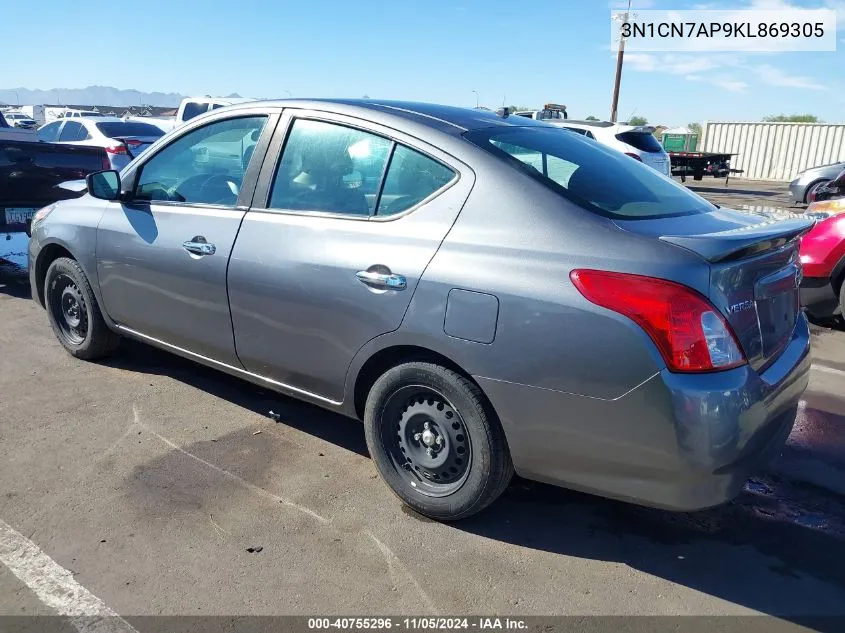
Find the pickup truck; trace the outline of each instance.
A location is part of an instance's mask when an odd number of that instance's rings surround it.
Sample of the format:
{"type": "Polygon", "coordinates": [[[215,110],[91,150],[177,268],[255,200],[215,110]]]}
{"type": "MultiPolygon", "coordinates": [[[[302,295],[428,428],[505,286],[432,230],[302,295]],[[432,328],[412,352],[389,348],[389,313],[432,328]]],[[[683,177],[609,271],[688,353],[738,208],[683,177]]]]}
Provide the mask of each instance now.
{"type": "Polygon", "coordinates": [[[17,140],[6,140],[0,136],[0,234],[27,232],[32,218],[36,210],[57,201],[77,197],[84,192],[84,187],[66,188],[57,186],[63,182],[84,179],[87,174],[104,169],[109,169],[109,163],[104,148],[99,147],[30,142],[17,140]]]}
{"type": "Polygon", "coordinates": [[[219,97],[202,96],[204,97],[187,97],[182,100],[175,117],[164,118],[129,116],[127,120],[143,122],[152,124],[167,132],[179,127],[196,116],[226,106],[248,102],[256,100],[251,98],[219,97]]]}

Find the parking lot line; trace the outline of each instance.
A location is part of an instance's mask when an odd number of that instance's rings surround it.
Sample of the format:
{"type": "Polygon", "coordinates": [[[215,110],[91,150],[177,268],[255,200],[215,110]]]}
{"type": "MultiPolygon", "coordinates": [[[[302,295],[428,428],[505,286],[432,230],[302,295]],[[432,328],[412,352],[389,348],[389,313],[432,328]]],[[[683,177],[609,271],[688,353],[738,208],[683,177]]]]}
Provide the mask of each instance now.
{"type": "Polygon", "coordinates": [[[101,600],[75,581],[71,572],[58,564],[32,542],[0,519],[0,561],[21,581],[32,590],[41,602],[63,616],[67,616],[71,624],[81,633],[138,633],[136,629],[124,620],[101,600]]]}

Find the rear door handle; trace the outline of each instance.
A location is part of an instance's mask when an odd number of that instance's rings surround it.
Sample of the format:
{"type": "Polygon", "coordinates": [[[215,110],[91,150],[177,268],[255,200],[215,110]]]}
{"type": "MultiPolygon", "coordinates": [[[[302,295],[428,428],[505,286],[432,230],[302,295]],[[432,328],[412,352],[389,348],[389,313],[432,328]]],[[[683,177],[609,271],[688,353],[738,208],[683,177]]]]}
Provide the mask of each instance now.
{"type": "Polygon", "coordinates": [[[216,251],[216,246],[211,243],[207,243],[203,237],[199,236],[185,242],[181,246],[190,253],[200,255],[213,255],[216,251]]]}
{"type": "Polygon", "coordinates": [[[396,290],[403,290],[407,287],[406,278],[402,275],[390,273],[381,273],[364,270],[356,273],[356,277],[365,284],[375,287],[396,290]]]}

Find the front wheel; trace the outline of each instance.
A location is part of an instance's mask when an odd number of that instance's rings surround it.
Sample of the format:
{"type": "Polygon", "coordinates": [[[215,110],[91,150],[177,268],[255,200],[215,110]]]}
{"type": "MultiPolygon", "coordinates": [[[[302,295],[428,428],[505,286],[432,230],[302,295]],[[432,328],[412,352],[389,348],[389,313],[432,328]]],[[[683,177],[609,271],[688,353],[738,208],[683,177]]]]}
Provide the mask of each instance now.
{"type": "Polygon", "coordinates": [[[458,520],[477,513],[495,500],[505,489],[513,474],[513,466],[501,426],[478,387],[459,373],[433,363],[411,362],[390,369],[375,382],[367,398],[364,419],[368,447],[377,469],[396,495],[413,510],[437,520],[458,520]]]}
{"type": "Polygon", "coordinates": [[[118,336],[108,328],[102,316],[100,309],[85,273],[75,260],[68,258],[57,258],[48,268],[45,281],[45,301],[49,322],[58,340],[69,353],[78,358],[86,360],[92,360],[108,355],[115,350],[120,340],[118,336]]]}

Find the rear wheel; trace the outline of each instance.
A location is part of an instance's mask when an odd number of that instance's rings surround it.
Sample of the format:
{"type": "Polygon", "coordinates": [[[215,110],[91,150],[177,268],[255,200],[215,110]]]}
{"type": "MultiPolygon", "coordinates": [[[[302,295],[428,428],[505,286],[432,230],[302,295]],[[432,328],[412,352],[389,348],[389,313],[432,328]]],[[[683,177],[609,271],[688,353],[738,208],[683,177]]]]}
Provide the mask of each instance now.
{"type": "Polygon", "coordinates": [[[814,193],[829,182],[829,180],[820,180],[813,183],[806,189],[804,199],[804,203],[809,203],[811,198],[811,193],[814,193]]]}
{"type": "Polygon", "coordinates": [[[390,369],[377,380],[368,395],[364,416],[368,448],[379,472],[397,496],[414,510],[426,516],[441,520],[454,520],[467,517],[485,508],[501,494],[513,476],[513,468],[501,426],[477,386],[456,372],[433,363],[411,362],[390,369]]]}
{"type": "Polygon", "coordinates": [[[49,321],[56,336],[65,349],[75,357],[86,360],[92,360],[108,355],[116,349],[120,339],[105,323],[89,282],[82,269],[77,262],[69,258],[57,258],[49,267],[46,274],[44,295],[49,321]]]}

